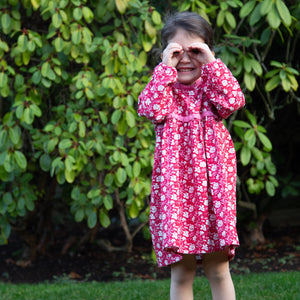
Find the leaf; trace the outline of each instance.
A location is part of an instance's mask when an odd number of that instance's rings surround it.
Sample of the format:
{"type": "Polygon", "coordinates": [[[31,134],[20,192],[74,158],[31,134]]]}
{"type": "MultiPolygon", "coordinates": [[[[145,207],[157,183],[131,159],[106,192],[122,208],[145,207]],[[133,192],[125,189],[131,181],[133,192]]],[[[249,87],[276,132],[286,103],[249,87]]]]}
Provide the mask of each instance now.
{"type": "Polygon", "coordinates": [[[10,192],[5,192],[7,193],[4,193],[2,200],[8,205],[9,205],[13,202],[13,198],[10,192]]]}
{"type": "Polygon", "coordinates": [[[273,5],[270,11],[267,16],[267,19],[269,24],[273,29],[277,29],[280,25],[281,21],[281,19],[275,6],[273,5]]]}
{"type": "Polygon", "coordinates": [[[134,114],[130,111],[126,111],[125,114],[126,114],[126,118],[128,126],[132,128],[133,127],[136,125],[135,118],[134,114]]]}
{"type": "Polygon", "coordinates": [[[251,73],[245,72],[244,75],[244,82],[246,86],[249,91],[253,91],[256,85],[256,80],[255,76],[251,73]]]}
{"type": "Polygon", "coordinates": [[[94,228],[96,226],[97,222],[97,215],[95,211],[92,211],[88,216],[88,218],[87,223],[89,228],[94,228]]]}
{"type": "Polygon", "coordinates": [[[252,138],[255,134],[255,130],[252,128],[250,129],[248,129],[245,133],[244,137],[246,141],[247,141],[252,138]]]}
{"type": "Polygon", "coordinates": [[[10,51],[9,50],[9,47],[7,43],[3,41],[0,40],[0,49],[1,49],[6,52],[10,51]]]}
{"type": "Polygon", "coordinates": [[[25,50],[22,54],[22,58],[24,65],[28,65],[30,61],[30,52],[25,50]]]}
{"type": "Polygon", "coordinates": [[[72,156],[68,155],[65,160],[65,167],[68,171],[72,171],[73,169],[73,163],[75,163],[75,160],[72,156]]]}
{"type": "Polygon", "coordinates": [[[18,165],[21,169],[26,169],[27,167],[27,161],[25,155],[21,152],[17,150],[14,153],[14,158],[18,165]]]}
{"type": "Polygon", "coordinates": [[[261,20],[261,13],[260,11],[262,3],[258,4],[252,12],[250,16],[249,23],[250,26],[254,26],[255,24],[261,20]]]}
{"type": "Polygon", "coordinates": [[[64,46],[63,39],[61,37],[57,37],[53,42],[55,48],[57,52],[61,52],[62,51],[64,46]]]}
{"type": "Polygon", "coordinates": [[[236,26],[236,22],[235,18],[231,12],[227,11],[225,13],[225,18],[227,22],[233,30],[236,26]]]}
{"type": "Polygon", "coordinates": [[[111,210],[113,207],[113,200],[111,196],[110,195],[106,195],[103,199],[103,201],[104,205],[107,210],[111,210]]]}
{"type": "Polygon", "coordinates": [[[297,81],[294,75],[292,75],[288,73],[288,75],[287,75],[290,82],[291,88],[295,91],[297,91],[298,87],[299,86],[297,81]]]}
{"type": "Polygon", "coordinates": [[[252,64],[252,68],[257,75],[260,76],[263,74],[263,70],[260,63],[256,60],[254,58],[251,62],[252,64]]]}
{"type": "Polygon", "coordinates": [[[273,176],[270,176],[268,177],[271,182],[272,182],[275,187],[278,187],[279,185],[279,183],[277,179],[273,176]]]}
{"type": "Polygon", "coordinates": [[[280,81],[281,83],[280,78],[278,74],[277,76],[275,76],[268,81],[265,86],[266,91],[269,92],[276,88],[280,83],[280,81]]]}
{"type": "Polygon", "coordinates": [[[51,67],[48,61],[47,61],[42,64],[41,73],[43,77],[48,77],[48,74],[51,68],[51,67]]]}
{"type": "Polygon", "coordinates": [[[248,16],[252,11],[256,3],[256,1],[254,0],[250,1],[249,1],[244,4],[239,13],[240,18],[244,18],[248,16]]]}
{"type": "Polygon", "coordinates": [[[242,164],[245,166],[250,162],[251,156],[251,151],[248,146],[243,146],[240,153],[240,156],[242,164]]]}
{"type": "Polygon", "coordinates": [[[7,130],[1,130],[0,133],[0,148],[6,143],[7,137],[8,135],[7,130]]]}
{"type": "Polygon", "coordinates": [[[10,15],[6,13],[4,13],[3,15],[2,13],[1,20],[1,24],[3,28],[4,29],[8,29],[11,25],[12,21],[10,15]]]}
{"type": "Polygon", "coordinates": [[[52,138],[48,141],[47,145],[47,149],[48,153],[51,153],[55,148],[59,140],[57,139],[59,138],[52,138]]]}
{"type": "Polygon", "coordinates": [[[264,16],[268,14],[274,5],[273,0],[263,0],[261,3],[261,5],[260,12],[262,16],[264,16]]]}
{"type": "Polygon", "coordinates": [[[26,50],[27,46],[28,38],[25,34],[21,34],[18,38],[18,47],[20,48],[21,52],[24,52],[26,50]]]}
{"type": "Polygon", "coordinates": [[[84,27],[82,31],[82,41],[85,45],[89,45],[92,44],[92,34],[87,27],[84,27]]]}
{"type": "Polygon", "coordinates": [[[107,174],[106,175],[104,181],[105,186],[110,187],[111,187],[111,186],[113,182],[114,178],[113,174],[109,173],[107,174]]]}
{"type": "Polygon", "coordinates": [[[105,113],[106,112],[101,111],[100,110],[99,115],[103,124],[106,125],[108,121],[107,117],[105,113]]]}
{"type": "Polygon", "coordinates": [[[94,198],[100,195],[101,192],[99,188],[95,189],[91,189],[87,194],[87,197],[90,199],[94,198]]]}
{"type": "MultiPolygon", "coordinates": [[[[66,168],[65,167],[64,174],[65,178],[68,183],[73,183],[75,179],[75,174],[74,170],[69,170],[66,168]]],[[[59,177],[59,172],[58,175],[59,177]]]]}
{"type": "Polygon", "coordinates": [[[133,219],[138,217],[139,213],[139,209],[135,201],[133,201],[129,208],[129,216],[133,219]]]}
{"type": "Polygon", "coordinates": [[[30,197],[29,199],[28,195],[26,198],[25,196],[25,204],[26,206],[29,211],[33,211],[34,209],[34,203],[30,197]]]}
{"type": "Polygon", "coordinates": [[[59,145],[59,149],[66,149],[71,147],[73,143],[72,140],[68,139],[64,139],[60,141],[59,145]]]}
{"type": "Polygon", "coordinates": [[[121,116],[121,110],[117,109],[119,110],[115,110],[112,115],[111,118],[112,125],[113,124],[119,123],[118,122],[121,116]]]}
{"type": "Polygon", "coordinates": [[[0,74],[0,88],[2,88],[7,85],[8,79],[8,78],[7,74],[2,71],[0,74]]]}
{"type": "Polygon", "coordinates": [[[135,161],[133,167],[133,175],[134,177],[138,177],[140,175],[141,169],[141,164],[137,161],[135,161]]]}
{"type": "Polygon", "coordinates": [[[80,209],[76,211],[75,216],[75,221],[77,222],[81,222],[84,218],[84,210],[80,208],[80,209]]]}
{"type": "Polygon", "coordinates": [[[9,136],[11,141],[14,145],[18,144],[19,141],[21,137],[21,130],[19,126],[13,126],[15,127],[10,127],[9,130],[9,136]]]}
{"type": "Polygon", "coordinates": [[[263,155],[262,153],[258,148],[254,147],[250,149],[252,150],[251,151],[253,155],[257,160],[262,161],[263,161],[263,155]]]}
{"type": "Polygon", "coordinates": [[[40,7],[40,4],[41,0],[31,0],[31,3],[35,11],[36,10],[40,7]]]}
{"type": "Polygon", "coordinates": [[[272,144],[269,138],[263,133],[258,131],[257,134],[260,140],[268,152],[272,150],[272,144]]]}
{"type": "Polygon", "coordinates": [[[127,174],[124,168],[120,167],[119,167],[116,173],[116,178],[120,184],[124,184],[127,178],[127,174]]]}
{"type": "Polygon", "coordinates": [[[276,4],[277,10],[285,26],[290,26],[292,22],[292,18],[288,8],[287,7],[285,3],[281,0],[276,0],[276,4]]]}
{"type": "Polygon", "coordinates": [[[31,79],[34,84],[38,85],[40,82],[42,77],[41,74],[40,70],[38,70],[34,72],[31,79]]]}
{"type": "Polygon", "coordinates": [[[122,152],[120,156],[121,156],[121,162],[124,167],[127,167],[129,164],[129,160],[126,154],[122,152]]]}
{"type": "Polygon", "coordinates": [[[160,14],[156,11],[153,11],[152,16],[152,20],[155,25],[160,25],[161,23],[161,18],[160,14]]]}
{"type": "Polygon", "coordinates": [[[103,227],[106,228],[109,226],[111,222],[110,223],[110,219],[106,210],[102,209],[100,211],[100,222],[103,227]]]}
{"type": "Polygon", "coordinates": [[[29,40],[27,45],[27,49],[29,52],[33,52],[34,51],[36,46],[33,40],[29,40]]]}
{"type": "Polygon", "coordinates": [[[118,10],[121,14],[124,14],[127,8],[128,4],[128,0],[115,0],[115,3],[118,10]]]}
{"type": "Polygon", "coordinates": [[[272,28],[268,27],[262,32],[260,39],[262,43],[262,45],[266,45],[270,39],[271,33],[271,29],[272,28]]]}
{"type": "Polygon", "coordinates": [[[267,181],[265,184],[266,191],[269,196],[273,197],[275,195],[276,191],[274,184],[270,181],[267,181]]]}
{"type": "Polygon", "coordinates": [[[234,122],[233,120],[233,125],[238,126],[236,127],[247,128],[252,128],[250,124],[244,121],[239,120],[235,120],[234,122]]]}
{"type": "Polygon", "coordinates": [[[150,38],[154,38],[156,35],[156,31],[155,26],[154,28],[148,20],[145,20],[145,28],[146,32],[149,36],[150,38]]]}
{"type": "Polygon", "coordinates": [[[73,16],[76,21],[77,21],[81,20],[82,16],[82,11],[81,7],[76,7],[73,11],[73,16]]]}
{"type": "Polygon", "coordinates": [[[218,13],[217,18],[217,26],[220,27],[224,24],[225,17],[225,13],[224,10],[222,10],[218,13]]]}
{"type": "Polygon", "coordinates": [[[276,168],[275,164],[272,162],[270,157],[266,158],[268,159],[265,159],[265,164],[268,171],[271,175],[275,175],[277,171],[276,168]]]}
{"type": "Polygon", "coordinates": [[[58,13],[60,12],[57,12],[53,14],[52,17],[52,23],[55,28],[59,28],[62,24],[62,18],[60,14],[58,13]]]}
{"type": "Polygon", "coordinates": [[[94,18],[94,14],[90,8],[86,6],[85,5],[82,9],[82,11],[84,18],[87,23],[91,23],[92,22],[94,18]]]}
{"type": "Polygon", "coordinates": [[[142,39],[142,44],[145,51],[148,52],[151,50],[152,46],[152,42],[149,36],[148,35],[144,35],[142,39]]]}
{"type": "Polygon", "coordinates": [[[42,112],[40,108],[35,104],[31,104],[33,105],[30,105],[30,110],[32,111],[33,115],[38,116],[36,117],[40,117],[42,116],[42,112]]]}
{"type": "Polygon", "coordinates": [[[75,45],[79,45],[81,41],[81,32],[78,28],[77,30],[73,31],[71,37],[72,43],[75,45]]]}
{"type": "Polygon", "coordinates": [[[84,136],[85,138],[86,132],[86,126],[84,122],[82,121],[80,121],[79,124],[79,136],[83,138],[84,136]]]}
{"type": "Polygon", "coordinates": [[[289,78],[286,78],[282,79],[281,83],[283,88],[285,92],[289,92],[289,91],[291,88],[291,84],[289,80],[287,79],[289,78]]]}
{"type": "Polygon", "coordinates": [[[46,172],[50,171],[51,167],[51,159],[49,155],[45,153],[40,157],[40,160],[39,161],[41,169],[46,172]]]}

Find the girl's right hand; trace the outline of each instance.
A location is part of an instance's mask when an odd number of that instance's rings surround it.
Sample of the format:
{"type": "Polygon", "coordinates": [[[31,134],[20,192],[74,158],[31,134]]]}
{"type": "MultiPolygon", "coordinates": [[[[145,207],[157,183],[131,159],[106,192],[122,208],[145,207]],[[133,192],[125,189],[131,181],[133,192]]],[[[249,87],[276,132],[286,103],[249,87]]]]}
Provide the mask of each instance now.
{"type": "Polygon", "coordinates": [[[177,43],[172,43],[171,41],[165,49],[162,54],[162,62],[166,65],[173,67],[177,67],[176,66],[182,57],[184,51],[183,50],[182,46],[177,43]]]}

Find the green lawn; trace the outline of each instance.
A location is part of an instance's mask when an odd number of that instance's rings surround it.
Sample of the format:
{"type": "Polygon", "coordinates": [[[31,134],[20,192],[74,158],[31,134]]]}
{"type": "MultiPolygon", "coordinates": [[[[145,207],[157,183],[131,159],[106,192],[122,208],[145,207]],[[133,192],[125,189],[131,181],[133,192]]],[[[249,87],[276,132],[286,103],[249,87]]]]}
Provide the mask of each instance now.
{"type": "MultiPolygon", "coordinates": [[[[103,283],[95,282],[88,282],[78,283],[66,280],[57,280],[53,283],[43,283],[34,285],[26,284],[16,284],[0,283],[0,299],[7,300],[22,299],[27,300],[35,300],[39,299],[44,300],[65,300],[78,299],[87,300],[91,299],[120,300],[126,300],[151,299],[155,300],[164,299],[169,299],[169,280],[162,280],[148,281],[136,280],[120,282],[103,283]]],[[[233,276],[238,300],[256,300],[265,299],[296,300],[300,299],[300,272],[294,272],[274,273],[239,275],[233,276]]],[[[211,299],[209,285],[205,277],[195,279],[194,290],[194,299],[211,299]]]]}

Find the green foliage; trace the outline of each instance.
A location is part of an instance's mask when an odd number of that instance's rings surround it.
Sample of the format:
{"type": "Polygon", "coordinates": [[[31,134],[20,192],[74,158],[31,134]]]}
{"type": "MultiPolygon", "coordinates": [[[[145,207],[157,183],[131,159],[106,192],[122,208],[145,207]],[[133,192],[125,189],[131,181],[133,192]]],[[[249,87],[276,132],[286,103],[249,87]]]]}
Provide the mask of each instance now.
{"type": "Polygon", "coordinates": [[[247,98],[247,109],[228,120],[228,127],[233,136],[243,172],[240,179],[243,190],[243,199],[248,198],[247,194],[274,196],[278,187],[277,172],[272,157],[274,141],[266,130],[275,119],[275,112],[290,103],[300,101],[296,94],[298,90],[299,60],[296,55],[300,24],[300,5],[297,1],[289,5],[282,0],[220,1],[171,1],[163,4],[159,1],[151,1],[152,8],[147,1],[131,0],[88,1],[84,0],[5,0],[0,2],[0,200],[0,243],[6,243],[12,226],[16,226],[18,220],[37,208],[36,202],[42,202],[45,197],[53,199],[59,194],[65,197],[76,222],[86,221],[90,228],[97,226],[108,227],[111,223],[112,211],[126,211],[127,219],[139,217],[141,222],[146,222],[149,209],[145,201],[150,194],[154,139],[153,127],[148,121],[138,118],[136,112],[137,97],[149,79],[149,52],[157,42],[158,31],[162,26],[162,15],[170,9],[195,11],[211,22],[215,31],[216,53],[230,68],[241,84],[247,98]],[[51,190],[53,180],[59,188],[51,190]]]}
{"type": "Polygon", "coordinates": [[[137,218],[145,207],[145,199],[150,193],[153,150],[153,132],[151,126],[137,117],[136,108],[137,97],[148,80],[147,53],[155,44],[158,30],[161,26],[161,15],[146,3],[137,0],[131,1],[85,1],[52,0],[24,1],[2,1],[0,5],[1,34],[0,47],[0,91],[1,97],[0,114],[0,208],[1,244],[6,242],[15,219],[35,209],[35,202],[41,200],[45,188],[38,179],[45,172],[55,179],[69,199],[70,207],[76,221],[87,220],[87,224],[91,229],[99,223],[104,227],[111,225],[110,212],[115,206],[115,191],[119,191],[123,207],[127,209],[128,218],[137,218]]]}

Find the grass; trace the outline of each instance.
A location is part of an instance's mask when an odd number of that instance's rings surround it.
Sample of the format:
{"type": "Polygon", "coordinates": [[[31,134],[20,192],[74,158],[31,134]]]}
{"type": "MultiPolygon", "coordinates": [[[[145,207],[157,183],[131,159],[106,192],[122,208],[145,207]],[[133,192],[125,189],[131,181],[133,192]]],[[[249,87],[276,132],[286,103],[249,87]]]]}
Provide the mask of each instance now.
{"type": "MultiPolygon", "coordinates": [[[[143,280],[104,283],[98,282],[84,282],[80,283],[64,278],[56,278],[55,282],[50,283],[30,284],[18,284],[0,283],[0,300],[13,300],[17,299],[28,300],[80,300],[101,299],[110,300],[134,300],[145,299],[152,300],[169,299],[169,280],[141,281],[143,280]]],[[[233,279],[238,300],[256,299],[277,300],[296,300],[300,299],[300,272],[290,272],[255,274],[241,275],[234,275],[233,279]]],[[[209,284],[204,276],[195,279],[194,290],[194,299],[211,299],[209,284]]]]}

